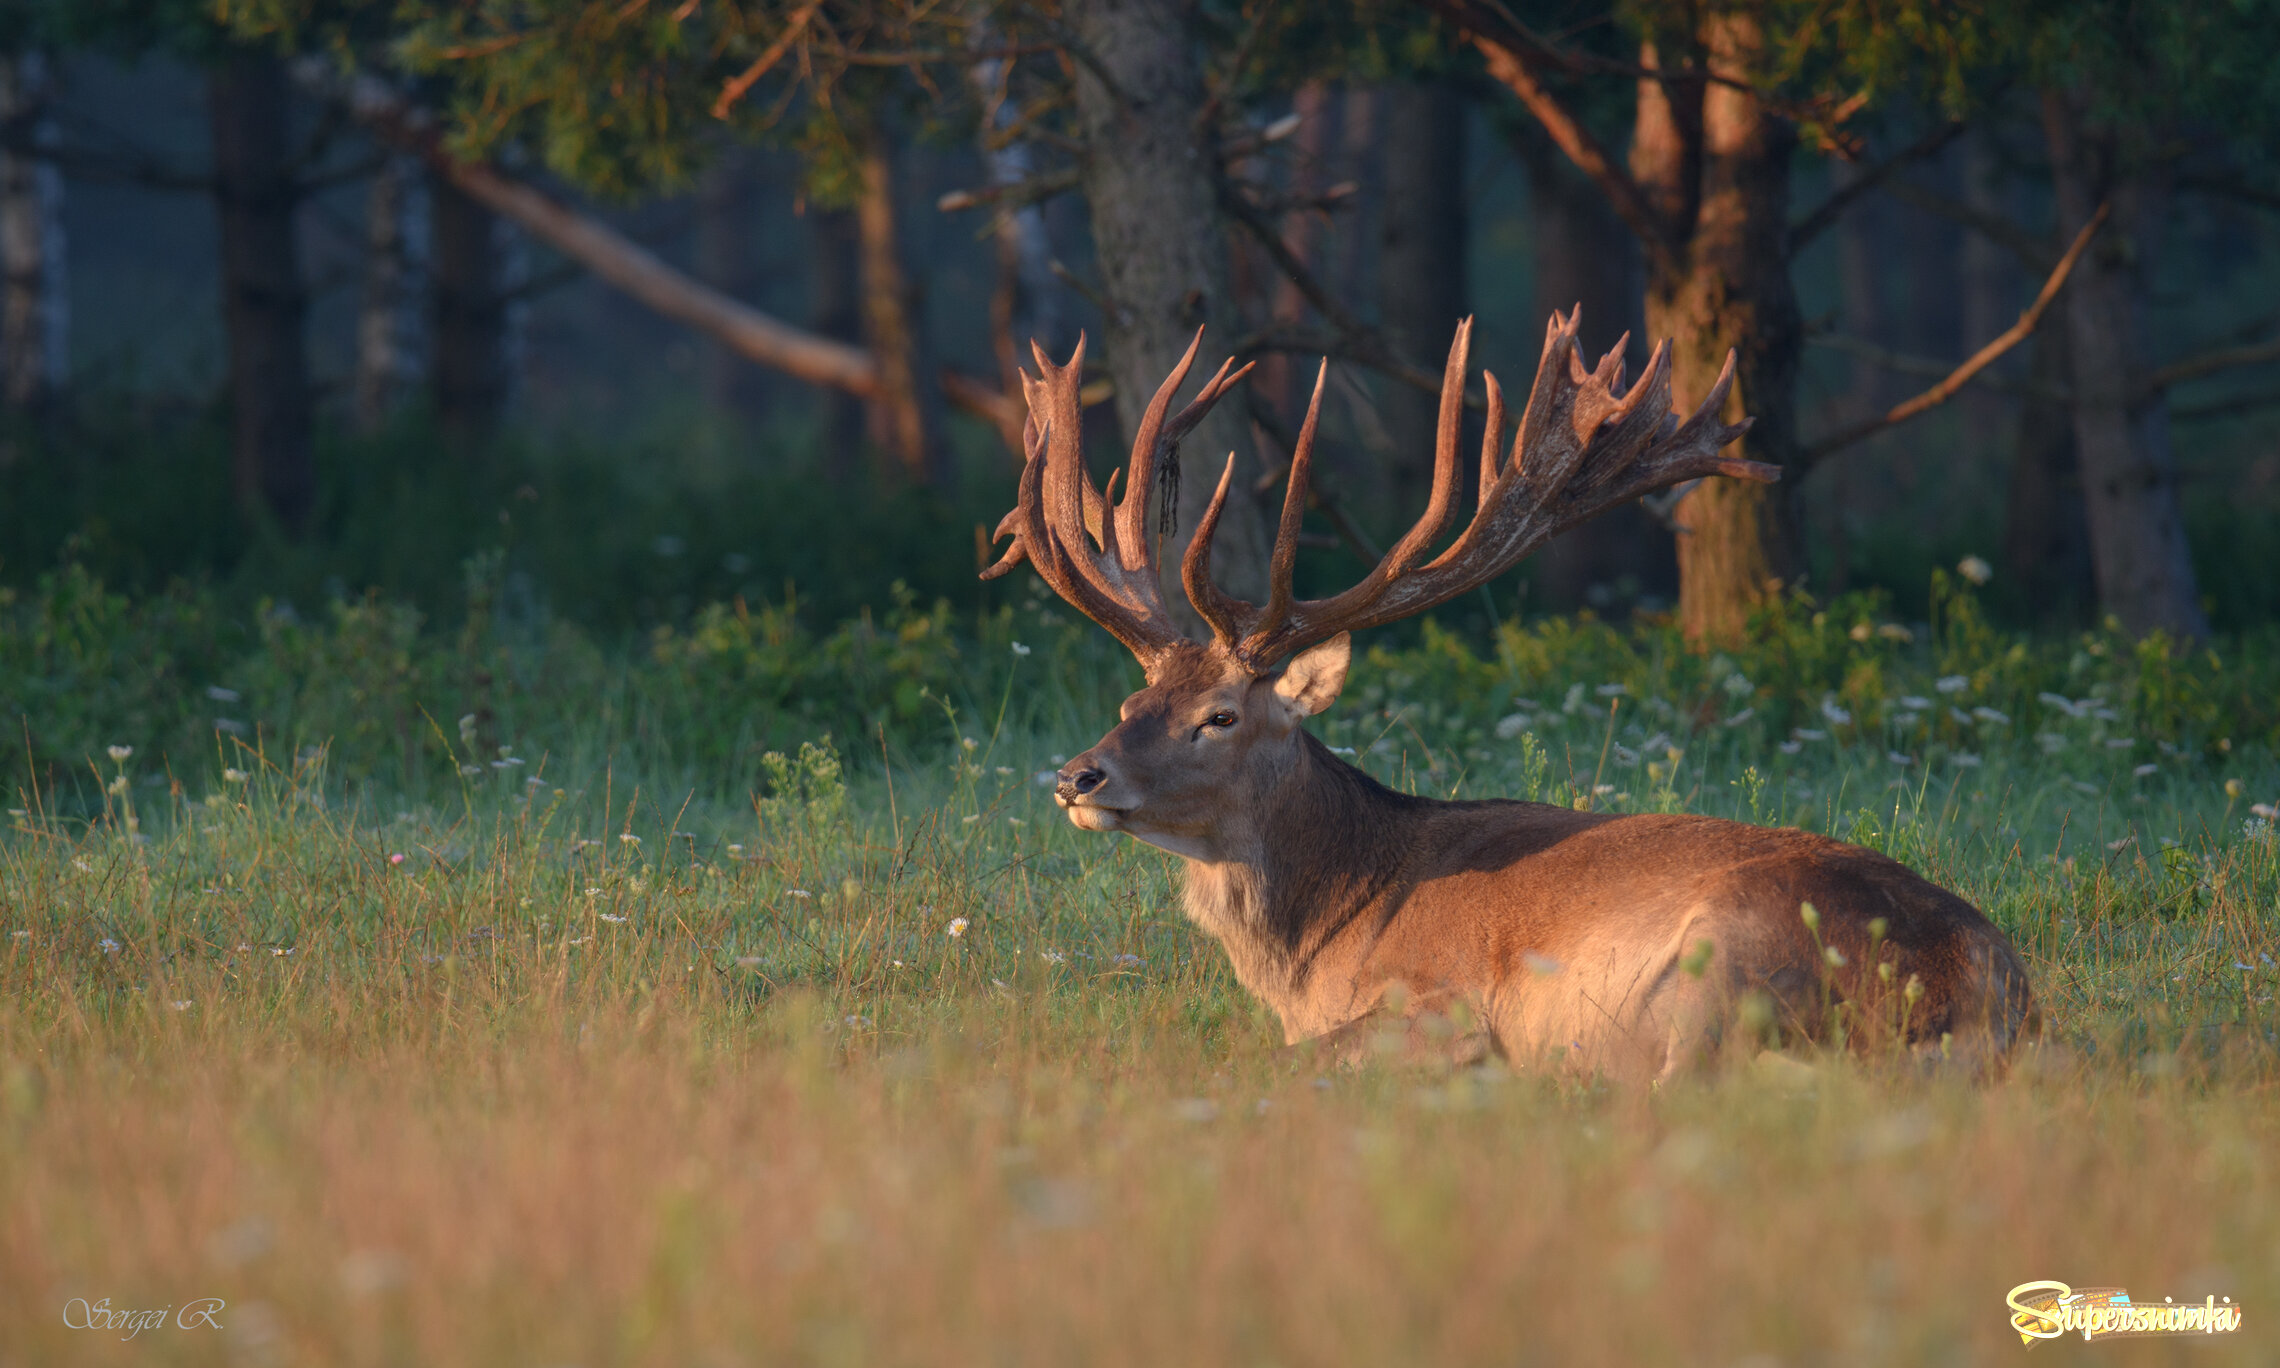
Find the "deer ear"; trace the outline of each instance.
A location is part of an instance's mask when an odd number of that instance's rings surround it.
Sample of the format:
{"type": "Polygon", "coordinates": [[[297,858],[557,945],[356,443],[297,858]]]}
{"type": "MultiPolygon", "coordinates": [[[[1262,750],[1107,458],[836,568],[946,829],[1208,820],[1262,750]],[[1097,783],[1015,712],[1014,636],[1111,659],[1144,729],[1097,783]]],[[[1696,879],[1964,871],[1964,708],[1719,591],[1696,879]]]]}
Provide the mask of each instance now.
{"type": "Polygon", "coordinates": [[[1321,713],[1333,703],[1342,691],[1351,661],[1351,638],[1349,633],[1342,632],[1294,657],[1274,680],[1274,692],[1289,708],[1294,719],[1321,713]]]}

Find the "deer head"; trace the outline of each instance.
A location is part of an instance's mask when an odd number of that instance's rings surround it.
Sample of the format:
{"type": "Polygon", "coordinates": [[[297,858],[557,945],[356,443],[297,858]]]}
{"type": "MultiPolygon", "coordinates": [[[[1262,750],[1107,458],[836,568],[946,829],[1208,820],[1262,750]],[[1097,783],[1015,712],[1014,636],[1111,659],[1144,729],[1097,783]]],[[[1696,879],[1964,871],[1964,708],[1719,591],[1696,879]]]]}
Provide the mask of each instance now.
{"type": "Polygon", "coordinates": [[[1056,367],[1034,346],[1039,375],[1022,377],[1030,414],[1018,502],[996,530],[1013,545],[982,577],[995,579],[1027,559],[1059,594],[1130,648],[1144,669],[1147,686],[1124,702],[1118,727],[1059,771],[1055,798],[1080,828],[1121,831],[1197,860],[1228,859],[1253,814],[1297,768],[1307,743],[1299,723],[1331,705],[1344,685],[1354,631],[1418,613],[1488,582],[1558,533],[1624,501],[1682,482],[1716,474],[1770,482],[1779,468],[1717,454],[1747,428],[1719,420],[1735,371],[1732,356],[1697,410],[1683,422],[1671,411],[1669,345],[1659,346],[1638,381],[1624,389],[1622,343],[1587,372],[1576,348],[1580,310],[1554,319],[1507,458],[1500,458],[1507,408],[1495,377],[1485,375],[1486,421],[1474,518],[1445,549],[1427,558],[1457,512],[1470,321],[1460,324],[1448,356],[1440,399],[1433,485],[1424,514],[1360,583],[1328,599],[1296,600],[1292,579],[1328,362],[1324,363],[1294,451],[1263,606],[1233,599],[1210,578],[1211,540],[1231,489],[1232,456],[1182,561],[1182,585],[1213,634],[1208,644],[1184,637],[1163,601],[1147,507],[1155,474],[1174,446],[1249,369],[1227,361],[1177,417],[1166,417],[1202,343],[1201,332],[1155,395],[1138,428],[1128,466],[1100,492],[1087,473],[1080,444],[1082,340],[1068,364],[1056,367]]]}

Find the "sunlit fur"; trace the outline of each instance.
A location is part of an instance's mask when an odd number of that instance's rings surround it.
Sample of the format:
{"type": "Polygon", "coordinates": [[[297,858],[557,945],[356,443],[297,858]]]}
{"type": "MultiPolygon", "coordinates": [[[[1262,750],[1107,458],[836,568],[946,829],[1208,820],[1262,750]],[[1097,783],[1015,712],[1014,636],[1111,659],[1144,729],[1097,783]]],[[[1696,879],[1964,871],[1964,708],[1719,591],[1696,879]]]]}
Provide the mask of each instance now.
{"type": "Polygon", "coordinates": [[[1061,770],[1056,797],[1079,827],[1125,833],[1185,859],[1187,915],[1224,946],[1239,980],[1278,1012],[1291,1043],[1322,1037],[1351,1050],[1404,1023],[1462,1051],[1468,1029],[1509,1060],[1636,1077],[1682,1073],[1725,1054],[1746,997],[1762,993],[1750,1032],[1824,1038],[1837,1021],[1856,1045],[1902,1038],[1920,1051],[1992,1066],[2039,1025],[2023,964],[2008,940],[1973,906],[1880,854],[1796,829],[1772,829],[1689,815],[1610,816],[1521,801],[1440,802],[1397,793],[1332,754],[1299,724],[1337,696],[1350,647],[1339,636],[1270,674],[1255,674],[1217,647],[1192,647],[1159,664],[1107,737],[1061,770]],[[1800,916],[1806,903],[1818,910],[1818,931],[1800,916]]]}

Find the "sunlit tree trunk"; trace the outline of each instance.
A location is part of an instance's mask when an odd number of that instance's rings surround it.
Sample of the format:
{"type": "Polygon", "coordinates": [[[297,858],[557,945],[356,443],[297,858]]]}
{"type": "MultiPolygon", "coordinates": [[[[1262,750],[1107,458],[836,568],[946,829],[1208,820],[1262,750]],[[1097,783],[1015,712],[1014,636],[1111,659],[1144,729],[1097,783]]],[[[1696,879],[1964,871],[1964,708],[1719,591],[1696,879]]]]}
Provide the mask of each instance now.
{"type": "MultiPolygon", "coordinates": [[[[1632,173],[1676,227],[1668,266],[1650,273],[1645,312],[1649,334],[1673,341],[1674,397],[1682,410],[1702,399],[1733,349],[1739,360],[1726,417],[1755,419],[1738,454],[1786,467],[1795,455],[1795,386],[1803,333],[1785,252],[1793,128],[1749,93],[1721,83],[1686,88],[1641,81],[1632,173]]],[[[1794,578],[1797,547],[1789,489],[1714,476],[1694,487],[1675,508],[1682,630],[1691,641],[1733,641],[1744,632],[1750,613],[1794,578]]],[[[1718,70],[1748,72],[1762,66],[1763,38],[1752,18],[1727,12],[1703,18],[1699,35],[1709,61],[1718,70]]]]}
{"type": "Polygon", "coordinates": [[[210,73],[208,92],[216,203],[219,210],[223,293],[233,425],[233,490],[241,505],[265,512],[292,535],[304,530],[314,503],[310,392],[305,349],[307,302],[294,223],[301,193],[292,176],[287,139],[288,104],[283,66],[272,56],[240,50],[226,55],[210,73]]]}
{"type": "MultiPolygon", "coordinates": [[[[1198,37],[1191,29],[1192,7],[1179,0],[1070,0],[1061,8],[1065,23],[1092,60],[1075,66],[1078,120],[1087,149],[1081,184],[1090,208],[1102,289],[1110,310],[1104,324],[1107,366],[1115,381],[1118,413],[1129,435],[1149,400],[1203,323],[1210,329],[1190,392],[1239,339],[1243,327],[1230,293],[1226,234],[1216,202],[1212,160],[1198,37]]],[[[1179,559],[1218,481],[1227,451],[1237,453],[1235,489],[1248,490],[1258,473],[1240,397],[1231,397],[1192,435],[1178,486],[1177,527],[1161,558],[1167,603],[1186,604],[1179,586],[1179,559]]],[[[1214,573],[1230,592],[1254,596],[1263,592],[1267,544],[1263,522],[1251,498],[1231,498],[1214,543],[1214,573]]]]}
{"type": "Polygon", "coordinates": [[[862,270],[862,311],[865,341],[879,366],[879,393],[869,410],[872,440],[892,457],[908,479],[921,484],[946,481],[948,453],[941,431],[942,404],[936,370],[929,362],[915,293],[904,264],[898,215],[894,147],[883,132],[875,132],[868,141],[860,161],[861,189],[855,215],[862,270]]]}
{"type": "MultiPolygon", "coordinates": [[[[61,390],[67,378],[69,310],[66,245],[62,216],[64,191],[60,171],[51,163],[19,151],[0,150],[0,270],[6,273],[0,287],[0,403],[19,413],[41,413],[61,390]]],[[[0,59],[0,123],[27,129],[34,146],[49,140],[54,128],[44,111],[52,92],[43,54],[32,52],[0,59]]]]}
{"type": "Polygon", "coordinates": [[[2159,631],[2182,640],[2200,640],[2208,631],[2185,538],[2166,397],[2146,386],[2150,370],[2146,278],[2162,226],[2166,196],[2155,171],[2127,164],[2119,131],[2085,117],[2088,96],[2049,92],[2043,98],[2043,117],[2062,234],[2074,234],[2104,202],[2112,205],[2113,224],[2083,259],[2069,284],[2067,315],[2071,353],[2074,431],[2100,606],[2136,636],[2159,631]]]}

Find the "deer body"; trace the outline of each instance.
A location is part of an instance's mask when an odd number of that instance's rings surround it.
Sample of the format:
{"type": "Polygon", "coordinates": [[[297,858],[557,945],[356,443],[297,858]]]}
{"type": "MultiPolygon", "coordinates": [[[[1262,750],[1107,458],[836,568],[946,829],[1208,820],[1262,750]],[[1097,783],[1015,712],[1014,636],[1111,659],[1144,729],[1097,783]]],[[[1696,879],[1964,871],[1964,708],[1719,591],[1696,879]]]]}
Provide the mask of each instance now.
{"type": "Polygon", "coordinates": [[[1622,395],[1620,347],[1590,373],[1575,360],[1575,317],[1555,319],[1510,459],[1500,463],[1503,399],[1490,376],[1477,516],[1439,556],[1426,558],[1454,511],[1468,329],[1460,328],[1445,376],[1433,498],[1422,520],[1358,586],[1330,599],[1296,601],[1290,583],[1322,384],[1297,443],[1263,607],[1230,599],[1209,580],[1210,537],[1230,488],[1226,476],[1186,555],[1182,584],[1214,640],[1188,641],[1164,611],[1146,515],[1155,466],[1240,374],[1225,366],[1177,418],[1165,419],[1188,360],[1162,386],[1141,425],[1122,502],[1093,488],[1077,446],[1079,357],[1026,382],[1032,417],[1020,502],[998,530],[1017,539],[992,576],[1028,558],[1065,599],[1112,631],[1144,664],[1148,686],[1125,701],[1118,726],[1059,772],[1055,798],[1078,827],[1129,834],[1185,859],[1187,913],[1225,948],[1238,978],[1281,1016],[1287,1041],[1324,1040],[1345,1053],[1390,1017],[1441,1043],[1469,1017],[1508,1060],[1634,1077],[1670,1077],[1721,1055],[1736,1023],[1820,1037],[1839,1024],[1853,1042],[1892,1038],[1991,1065],[2039,1024],[2023,964],[2007,939],[1976,908],[1882,855],[1816,835],[1685,815],[1610,816],[1516,801],[1444,803],[1397,794],[1335,757],[1300,725],[1335,702],[1351,659],[1351,630],[1419,611],[1480,584],[1559,530],[1645,491],[1708,475],[1771,479],[1770,469],[1716,455],[1741,429],[1718,422],[1732,367],[1684,424],[1668,411],[1667,347],[1622,395]]]}

